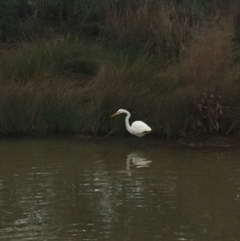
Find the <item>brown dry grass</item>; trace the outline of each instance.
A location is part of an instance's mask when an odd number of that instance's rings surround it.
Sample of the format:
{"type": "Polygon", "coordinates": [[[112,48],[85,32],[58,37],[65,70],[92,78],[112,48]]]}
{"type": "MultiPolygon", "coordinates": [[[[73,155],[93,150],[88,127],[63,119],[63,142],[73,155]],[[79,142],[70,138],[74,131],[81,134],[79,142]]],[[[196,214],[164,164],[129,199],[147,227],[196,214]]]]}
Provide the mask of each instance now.
{"type": "Polygon", "coordinates": [[[232,40],[233,34],[233,17],[228,15],[225,19],[221,20],[217,17],[213,19],[209,19],[195,32],[194,37],[189,46],[185,51],[180,58],[179,64],[177,68],[179,72],[179,77],[182,83],[186,85],[193,85],[197,90],[198,94],[195,101],[195,107],[193,110],[193,122],[192,127],[194,131],[215,133],[223,130],[223,119],[229,114],[228,101],[231,99],[227,95],[234,92],[231,87],[234,81],[234,72],[236,75],[236,64],[233,63],[233,44],[232,40]]]}
{"type": "Polygon", "coordinates": [[[205,24],[196,32],[192,41],[190,45],[182,55],[180,59],[179,69],[180,73],[179,72],[180,78],[186,81],[190,84],[193,84],[203,91],[213,88],[215,86],[219,86],[222,82],[226,81],[226,78],[229,73],[232,54],[233,45],[231,40],[232,36],[232,24],[229,20],[227,23],[223,23],[209,22],[205,24]]]}
{"type": "Polygon", "coordinates": [[[190,36],[191,29],[198,25],[198,23],[195,19],[194,15],[188,15],[177,11],[174,6],[167,4],[160,3],[153,5],[146,2],[142,2],[133,8],[129,6],[124,12],[113,3],[109,3],[105,5],[105,10],[106,16],[104,25],[105,25],[106,34],[109,40],[120,45],[127,46],[137,46],[149,52],[156,54],[162,58],[165,62],[169,60],[177,58],[180,52],[188,40],[190,36]]]}

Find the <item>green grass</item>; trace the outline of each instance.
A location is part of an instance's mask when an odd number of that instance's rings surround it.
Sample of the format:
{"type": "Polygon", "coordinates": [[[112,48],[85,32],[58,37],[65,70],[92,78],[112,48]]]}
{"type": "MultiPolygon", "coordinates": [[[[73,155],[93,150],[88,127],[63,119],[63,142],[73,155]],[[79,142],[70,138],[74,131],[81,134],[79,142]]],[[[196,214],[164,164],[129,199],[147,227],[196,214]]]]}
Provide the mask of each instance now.
{"type": "Polygon", "coordinates": [[[126,132],[122,118],[110,119],[111,114],[120,108],[125,108],[132,112],[134,118],[139,118],[149,123],[153,128],[156,134],[172,136],[178,133],[186,131],[187,124],[180,127],[179,123],[173,122],[179,117],[181,110],[186,123],[190,121],[189,116],[185,115],[186,109],[185,101],[194,97],[192,93],[178,88],[179,80],[171,74],[166,73],[155,57],[135,51],[118,51],[112,48],[108,48],[81,40],[73,41],[65,39],[46,42],[44,41],[30,44],[24,43],[12,49],[3,51],[0,70],[1,82],[1,98],[0,133],[13,133],[17,134],[26,133],[36,133],[43,134],[69,132],[95,135],[106,134],[112,131],[116,133],[126,132]],[[167,121],[172,118],[172,122],[167,121]]]}
{"type": "Polygon", "coordinates": [[[1,47],[0,70],[0,134],[37,134],[46,135],[52,133],[75,133],[88,135],[126,134],[123,115],[112,119],[111,115],[120,108],[125,108],[132,113],[132,120],[140,119],[149,124],[153,130],[153,135],[164,137],[172,137],[183,136],[195,133],[234,133],[240,131],[240,106],[239,93],[240,89],[238,52],[232,41],[234,22],[231,14],[219,20],[217,15],[208,18],[200,24],[191,24],[189,17],[182,21],[176,21],[180,14],[176,9],[163,4],[154,9],[145,3],[141,3],[138,7],[120,11],[113,5],[105,5],[111,9],[104,20],[105,28],[100,38],[95,39],[58,36],[47,40],[43,39],[18,43],[13,47],[6,45],[1,47]]]}
{"type": "Polygon", "coordinates": [[[85,75],[90,77],[96,74],[99,61],[101,58],[101,47],[90,44],[85,40],[80,41],[68,40],[60,38],[48,41],[41,41],[33,43],[22,43],[8,51],[2,50],[1,53],[2,57],[0,61],[0,78],[6,82],[18,82],[25,83],[30,80],[34,80],[54,77],[57,75],[65,76],[77,74],[85,75]]]}

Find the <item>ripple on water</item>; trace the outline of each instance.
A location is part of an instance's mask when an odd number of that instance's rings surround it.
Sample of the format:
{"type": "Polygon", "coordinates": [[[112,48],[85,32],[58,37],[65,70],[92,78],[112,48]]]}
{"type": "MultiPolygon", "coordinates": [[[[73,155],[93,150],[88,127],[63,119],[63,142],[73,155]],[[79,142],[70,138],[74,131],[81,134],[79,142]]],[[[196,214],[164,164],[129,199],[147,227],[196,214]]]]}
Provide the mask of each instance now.
{"type": "MultiPolygon", "coordinates": [[[[58,241],[99,240],[132,240],[145,241],[163,240],[167,241],[182,240],[207,240],[226,241],[235,240],[239,237],[240,203],[240,167],[238,151],[233,152],[230,157],[215,150],[206,151],[198,150],[161,149],[149,146],[141,152],[126,151],[132,148],[125,145],[119,146],[115,144],[97,144],[74,142],[37,142],[33,145],[26,144],[27,148],[18,147],[23,144],[16,142],[10,148],[16,152],[7,151],[0,169],[0,240],[15,240],[20,241],[33,240],[54,240],[58,241]]],[[[5,149],[0,144],[0,154],[4,153],[5,149]]]]}

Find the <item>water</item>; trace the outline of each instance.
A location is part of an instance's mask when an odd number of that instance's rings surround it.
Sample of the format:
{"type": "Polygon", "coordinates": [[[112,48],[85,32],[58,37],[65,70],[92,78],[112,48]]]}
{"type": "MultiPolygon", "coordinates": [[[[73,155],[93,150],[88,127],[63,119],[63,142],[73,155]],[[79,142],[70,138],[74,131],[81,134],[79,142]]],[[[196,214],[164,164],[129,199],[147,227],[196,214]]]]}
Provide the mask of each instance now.
{"type": "Polygon", "coordinates": [[[179,240],[202,240],[231,241],[240,240],[240,150],[236,148],[209,148],[175,147],[145,141],[144,146],[140,146],[135,138],[130,141],[95,140],[91,141],[62,139],[58,140],[0,140],[0,240],[32,241],[37,240],[75,241],[84,240],[124,241],[129,240],[147,241],[158,240],[170,241],[179,240]]]}

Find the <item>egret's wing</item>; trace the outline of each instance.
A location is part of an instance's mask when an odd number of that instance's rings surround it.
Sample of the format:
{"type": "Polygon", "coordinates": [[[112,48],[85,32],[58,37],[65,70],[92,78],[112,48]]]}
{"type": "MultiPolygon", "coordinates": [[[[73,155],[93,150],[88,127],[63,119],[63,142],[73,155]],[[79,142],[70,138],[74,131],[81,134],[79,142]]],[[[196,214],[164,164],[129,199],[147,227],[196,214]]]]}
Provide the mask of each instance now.
{"type": "Polygon", "coordinates": [[[131,126],[134,131],[138,133],[146,132],[150,132],[152,130],[148,125],[141,121],[134,121],[131,126]]]}

